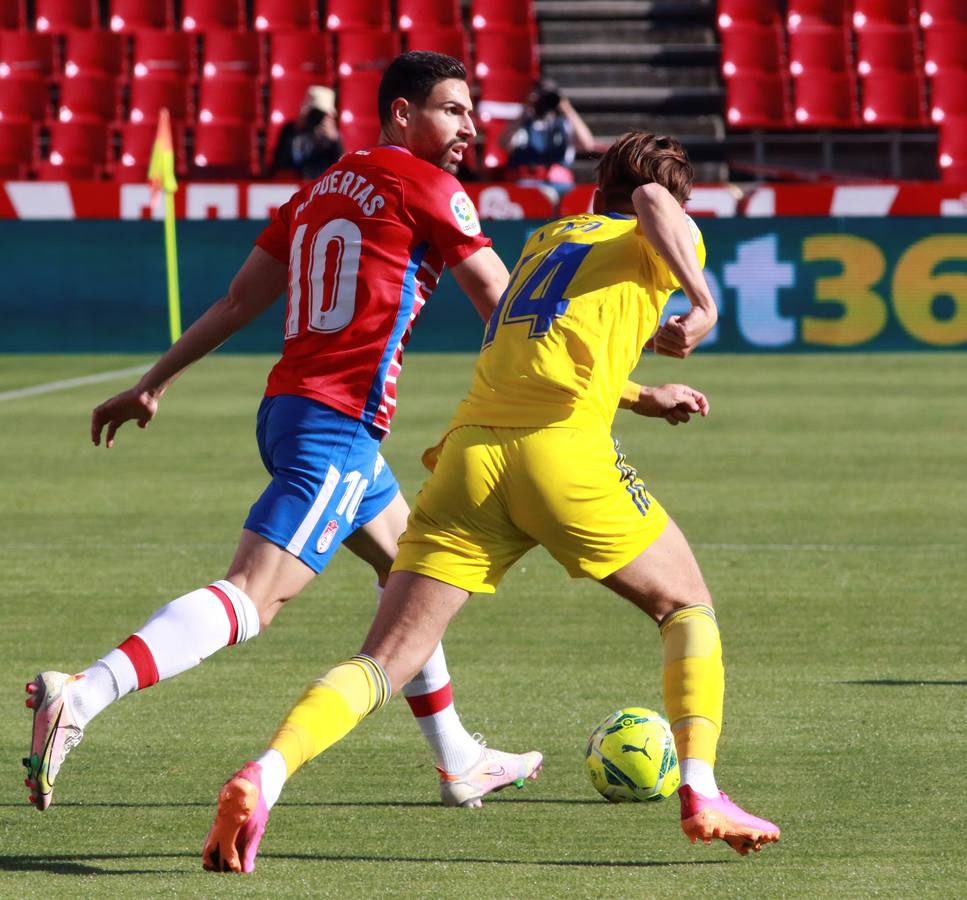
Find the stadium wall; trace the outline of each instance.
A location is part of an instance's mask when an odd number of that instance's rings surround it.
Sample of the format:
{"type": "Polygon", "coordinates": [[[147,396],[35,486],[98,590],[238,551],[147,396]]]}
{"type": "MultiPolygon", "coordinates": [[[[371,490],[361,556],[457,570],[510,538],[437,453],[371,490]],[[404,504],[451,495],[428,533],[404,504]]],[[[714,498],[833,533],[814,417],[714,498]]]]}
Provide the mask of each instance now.
{"type": "MultiPolygon", "coordinates": [[[[955,218],[816,218],[702,219],[700,223],[709,249],[708,279],[720,308],[720,322],[703,347],[708,352],[781,352],[967,349],[967,228],[955,218]]],[[[22,221],[0,220],[0,314],[0,352],[160,352],[166,345],[167,325],[161,224],[153,221],[22,221]]],[[[189,324],[223,292],[265,222],[255,220],[179,222],[178,235],[183,321],[189,324]]],[[[447,275],[423,313],[410,348],[419,351],[473,351],[479,346],[480,326],[470,305],[447,275]]],[[[225,346],[232,352],[278,352],[282,313],[274,306],[225,346]]],[[[540,223],[530,221],[490,221],[485,227],[508,266],[513,265],[523,241],[540,223]]],[[[682,311],[688,303],[674,297],[667,312],[682,311]]]]}

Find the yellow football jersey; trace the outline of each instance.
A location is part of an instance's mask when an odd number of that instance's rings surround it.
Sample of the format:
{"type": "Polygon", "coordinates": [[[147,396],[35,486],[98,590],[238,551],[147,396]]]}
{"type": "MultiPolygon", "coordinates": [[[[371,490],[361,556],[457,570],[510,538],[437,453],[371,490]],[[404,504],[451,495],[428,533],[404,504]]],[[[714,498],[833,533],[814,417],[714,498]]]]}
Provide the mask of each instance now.
{"type": "MultiPolygon", "coordinates": [[[[641,235],[635,217],[613,214],[571,216],[548,224],[530,236],[510,277],[509,284],[488,325],[470,392],[458,408],[450,429],[469,424],[508,427],[611,427],[626,379],[637,364],[644,344],[655,333],[665,301],[680,286],[660,256],[641,235]]],[[[689,218],[700,264],[704,266],[706,250],[699,230],[689,218]]]]}

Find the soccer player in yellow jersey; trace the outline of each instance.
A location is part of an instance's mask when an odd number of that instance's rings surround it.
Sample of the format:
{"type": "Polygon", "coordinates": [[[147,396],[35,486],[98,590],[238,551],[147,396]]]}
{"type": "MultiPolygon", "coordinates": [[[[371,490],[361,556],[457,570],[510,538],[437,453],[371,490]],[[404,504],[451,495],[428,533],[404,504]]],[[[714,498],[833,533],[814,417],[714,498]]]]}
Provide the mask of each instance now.
{"type": "MultiPolygon", "coordinates": [[[[473,592],[492,593],[509,567],[534,545],[541,544],[575,577],[591,577],[638,606],[657,623],[663,645],[664,700],[681,764],[681,825],[690,840],[720,838],[744,855],[780,838],[779,827],[742,810],[717,788],[713,770],[722,719],[724,679],[720,638],[710,595],[684,536],[626,461],[609,433],[618,405],[675,423],[709,412],[705,396],[684,385],[637,388],[626,381],[646,343],[662,354],[686,357],[716,322],[715,306],[703,276],[704,248],[699,230],[681,210],[691,185],[691,168],[677,140],[630,132],[617,141],[600,161],[593,214],[568,217],[545,226],[529,239],[488,326],[472,386],[441,442],[423,456],[432,473],[419,494],[375,620],[359,654],[332,669],[306,691],[273,738],[270,748],[284,759],[287,776],[342,737],[407,682],[431,654],[453,616],[473,592]],[[692,303],[689,313],[658,325],[668,294],[680,286],[692,303]]],[[[251,871],[267,815],[264,793],[277,796],[282,785],[263,785],[246,766],[224,785],[202,858],[206,869],[251,871]]]]}

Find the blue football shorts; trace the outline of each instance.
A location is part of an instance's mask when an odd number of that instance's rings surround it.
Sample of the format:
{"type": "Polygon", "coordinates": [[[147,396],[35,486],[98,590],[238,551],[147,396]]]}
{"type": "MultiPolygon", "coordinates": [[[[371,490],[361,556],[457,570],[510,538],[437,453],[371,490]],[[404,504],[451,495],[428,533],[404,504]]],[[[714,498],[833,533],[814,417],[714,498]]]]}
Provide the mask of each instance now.
{"type": "Polygon", "coordinates": [[[379,452],[383,431],[315,401],[301,396],[283,395],[263,398],[257,417],[257,440],[262,460],[272,479],[250,511],[244,526],[295,555],[316,572],[321,571],[346,537],[381,513],[400,490],[397,480],[379,452]]]}

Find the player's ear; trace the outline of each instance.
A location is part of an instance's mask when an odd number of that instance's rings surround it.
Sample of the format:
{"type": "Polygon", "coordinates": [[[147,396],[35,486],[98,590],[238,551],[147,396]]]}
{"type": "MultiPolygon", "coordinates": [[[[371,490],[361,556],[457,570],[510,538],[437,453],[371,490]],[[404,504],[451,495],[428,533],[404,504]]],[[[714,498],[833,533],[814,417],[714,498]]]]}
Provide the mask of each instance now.
{"type": "Polygon", "coordinates": [[[403,127],[407,125],[410,112],[409,103],[406,98],[400,97],[394,100],[391,105],[391,119],[394,123],[403,127]]]}
{"type": "Polygon", "coordinates": [[[603,194],[599,188],[595,188],[592,199],[592,214],[601,214],[605,212],[604,205],[604,198],[603,194]]]}

